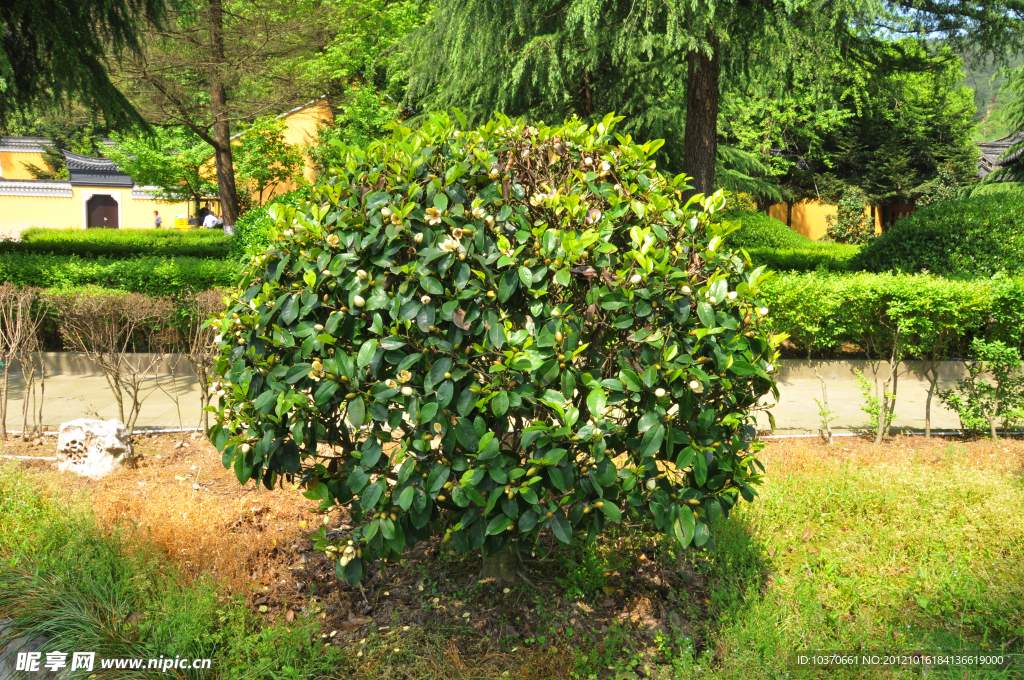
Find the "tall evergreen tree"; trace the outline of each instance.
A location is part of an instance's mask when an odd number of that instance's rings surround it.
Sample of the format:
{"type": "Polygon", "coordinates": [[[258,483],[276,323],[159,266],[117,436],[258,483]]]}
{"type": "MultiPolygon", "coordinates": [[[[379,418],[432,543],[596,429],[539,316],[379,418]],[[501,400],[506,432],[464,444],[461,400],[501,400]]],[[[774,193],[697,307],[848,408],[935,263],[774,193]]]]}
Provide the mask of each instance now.
{"type": "Polygon", "coordinates": [[[1023,0],[977,0],[968,4],[952,0],[806,0],[798,3],[767,0],[438,0],[434,15],[412,42],[417,59],[411,73],[409,97],[422,99],[424,108],[458,106],[480,117],[496,109],[508,114],[557,117],[572,113],[588,116],[613,110],[628,116],[636,136],[682,138],[667,147],[681,170],[692,176],[695,189],[707,193],[714,187],[718,119],[722,86],[753,80],[783,85],[793,78],[823,76],[832,70],[823,67],[836,57],[888,68],[921,68],[924,63],[917,52],[894,54],[887,36],[913,35],[924,45],[943,37],[956,51],[1001,58],[1020,50],[1024,40],[1023,0]]]}
{"type": "Polygon", "coordinates": [[[165,0],[0,0],[0,124],[4,125],[13,112],[22,112],[35,105],[46,107],[65,106],[74,101],[82,103],[86,109],[102,114],[109,125],[116,127],[145,123],[131,104],[113,84],[108,74],[108,58],[116,59],[126,52],[138,52],[140,29],[147,24],[159,24],[165,16],[165,0]]]}

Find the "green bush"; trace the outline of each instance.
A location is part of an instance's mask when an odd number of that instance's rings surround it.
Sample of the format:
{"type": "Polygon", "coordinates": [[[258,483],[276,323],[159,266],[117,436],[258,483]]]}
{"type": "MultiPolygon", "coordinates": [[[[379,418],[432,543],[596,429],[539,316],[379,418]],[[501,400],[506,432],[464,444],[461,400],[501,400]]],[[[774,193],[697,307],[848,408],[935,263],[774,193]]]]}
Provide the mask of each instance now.
{"type": "Polygon", "coordinates": [[[544,531],[566,546],[576,532],[593,540],[606,524],[628,515],[643,517],[682,544],[706,545],[710,519],[727,513],[740,497],[751,502],[759,477],[751,409],[773,386],[775,347],[766,332],[759,296],[761,273],[720,244],[731,228],[710,219],[725,204],[721,191],[687,210],[679,197],[686,178],[661,176],[651,158],[661,142],[638,145],[612,133],[612,116],[589,128],[578,120],[539,129],[500,116],[477,130],[462,131],[444,114],[435,114],[416,132],[403,128],[363,149],[350,149],[327,182],[314,188],[310,201],[272,207],[276,222],[270,248],[250,263],[235,302],[221,323],[219,406],[210,437],[243,484],[252,478],[269,486],[296,474],[321,506],[347,505],[355,525],[347,545],[320,536],[316,546],[338,558],[338,574],[354,584],[377,558],[393,558],[438,531],[457,549],[507,555],[510,545],[535,546],[544,531]]]}
{"type": "Polygon", "coordinates": [[[300,188],[289,192],[278,195],[269,200],[266,205],[249,209],[240,218],[236,224],[233,238],[230,249],[230,257],[236,260],[244,258],[249,258],[264,251],[270,243],[270,232],[274,222],[270,215],[270,207],[276,203],[288,204],[307,199],[309,195],[308,189],[300,188]]]}
{"type": "Polygon", "coordinates": [[[763,213],[732,210],[725,213],[723,219],[740,225],[739,229],[727,237],[727,242],[730,246],[746,249],[754,263],[778,271],[812,271],[817,270],[844,271],[849,269],[849,261],[859,250],[859,246],[813,241],[790,228],[782,222],[763,213]]]}
{"type": "Polygon", "coordinates": [[[1024,345],[1024,279],[954,281],[930,275],[879,274],[864,272],[841,274],[819,272],[810,274],[784,274],[773,277],[763,285],[765,300],[772,310],[771,323],[776,332],[788,333],[794,346],[809,355],[834,350],[845,344],[854,344],[877,355],[886,355],[890,351],[895,329],[900,328],[903,358],[928,358],[937,344],[944,345],[955,355],[965,356],[972,338],[979,337],[1017,347],[1024,345]]]}
{"type": "Polygon", "coordinates": [[[815,246],[816,242],[798,233],[779,220],[761,212],[753,212],[730,210],[723,214],[723,220],[738,223],[740,228],[728,236],[727,241],[730,246],[748,249],[798,249],[815,246]]]}
{"type": "Polygon", "coordinates": [[[1001,271],[1013,274],[1024,273],[1024,195],[1006,192],[958,200],[940,202],[921,209],[901,220],[866,247],[850,262],[854,268],[876,272],[891,271],[914,272],[926,271],[951,278],[987,277],[1001,271]]]}
{"type": "Polygon", "coordinates": [[[159,296],[179,297],[182,293],[233,286],[236,282],[241,268],[235,261],[188,258],[141,257],[130,259],[84,258],[69,256],[12,253],[0,256],[0,281],[9,281],[17,285],[44,288],[66,288],[84,286],[93,286],[159,296]]]}
{"type": "Polygon", "coordinates": [[[232,237],[225,236],[221,230],[202,230],[186,231],[171,229],[54,229],[34,228],[22,232],[20,241],[0,240],[0,254],[15,253],[31,253],[86,257],[126,258],[159,256],[168,257],[187,257],[221,259],[227,256],[232,237]]]}

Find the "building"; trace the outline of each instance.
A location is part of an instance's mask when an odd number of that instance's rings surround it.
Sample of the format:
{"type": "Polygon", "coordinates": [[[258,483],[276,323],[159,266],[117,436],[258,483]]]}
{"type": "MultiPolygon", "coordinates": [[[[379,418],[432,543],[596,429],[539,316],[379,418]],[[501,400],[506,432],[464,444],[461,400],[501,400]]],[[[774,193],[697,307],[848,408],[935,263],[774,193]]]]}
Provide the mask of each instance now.
{"type": "Polygon", "coordinates": [[[1001,167],[1009,160],[1015,160],[1019,153],[1010,158],[1004,157],[1010,147],[1024,140],[1024,132],[1019,132],[998,139],[978,144],[980,153],[977,175],[979,179],[984,179],[987,175],[1001,167]]]}
{"type": "MultiPolygon", "coordinates": [[[[69,175],[69,180],[36,180],[27,168],[27,164],[44,168],[43,145],[49,143],[45,138],[0,136],[0,238],[12,238],[31,227],[66,228],[154,228],[154,209],[160,212],[164,227],[174,226],[175,218],[190,218],[197,208],[184,203],[167,203],[155,199],[145,187],[139,186],[108,159],[63,152],[69,175]]],[[[305,147],[316,142],[318,127],[334,120],[326,99],[321,98],[279,116],[286,121],[285,141],[305,147]]],[[[315,179],[314,167],[308,160],[303,175],[310,181],[315,179]]],[[[276,193],[288,191],[296,187],[290,185],[277,187],[276,193]]]]}

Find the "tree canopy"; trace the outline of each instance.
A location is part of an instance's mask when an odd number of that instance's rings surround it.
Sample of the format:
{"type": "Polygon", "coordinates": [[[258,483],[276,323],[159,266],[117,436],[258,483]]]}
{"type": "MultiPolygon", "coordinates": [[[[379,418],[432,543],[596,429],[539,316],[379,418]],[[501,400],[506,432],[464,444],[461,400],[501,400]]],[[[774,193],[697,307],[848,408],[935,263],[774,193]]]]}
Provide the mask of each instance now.
{"type": "Polygon", "coordinates": [[[146,25],[161,25],[166,13],[166,0],[0,0],[0,124],[6,125],[9,115],[35,107],[65,107],[78,100],[89,110],[101,114],[112,127],[146,123],[126,97],[115,87],[108,73],[108,64],[126,53],[137,53],[141,50],[140,34],[146,25]]]}

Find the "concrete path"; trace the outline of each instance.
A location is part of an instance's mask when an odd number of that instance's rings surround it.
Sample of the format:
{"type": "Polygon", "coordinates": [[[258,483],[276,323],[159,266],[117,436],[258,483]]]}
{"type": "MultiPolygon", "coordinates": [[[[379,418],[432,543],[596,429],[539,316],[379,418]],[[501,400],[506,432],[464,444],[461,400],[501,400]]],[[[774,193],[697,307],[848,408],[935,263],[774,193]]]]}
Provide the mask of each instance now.
{"type": "MultiPolygon", "coordinates": [[[[778,373],[780,402],[771,410],[775,417],[777,433],[815,433],[821,426],[815,399],[821,399],[821,383],[814,373],[814,365],[825,381],[830,409],[836,412],[834,431],[854,431],[862,428],[866,416],[861,410],[863,397],[855,382],[854,368],[861,369],[870,380],[875,373],[867,361],[841,361],[815,362],[782,360],[778,373]]],[[[64,357],[48,359],[43,406],[43,420],[48,430],[56,430],[62,422],[84,417],[119,418],[117,404],[105,379],[99,371],[82,360],[70,361],[64,357]]],[[[200,386],[188,371],[187,362],[181,361],[173,371],[166,365],[162,367],[160,377],[147,382],[138,428],[196,427],[200,419],[200,386]]],[[[897,387],[897,403],[894,427],[923,429],[927,383],[913,371],[915,362],[901,364],[897,387]]],[[[7,426],[9,430],[21,430],[24,386],[16,366],[11,374],[7,426]]],[[[955,413],[944,409],[936,395],[932,405],[932,425],[935,430],[956,429],[960,425],[955,413]]],[[[965,374],[960,362],[945,362],[940,370],[940,389],[954,386],[955,380],[965,374]]],[[[882,364],[877,371],[880,383],[888,373],[888,365],[882,364]]],[[[763,413],[758,416],[759,428],[768,429],[768,418],[763,413]]]]}

